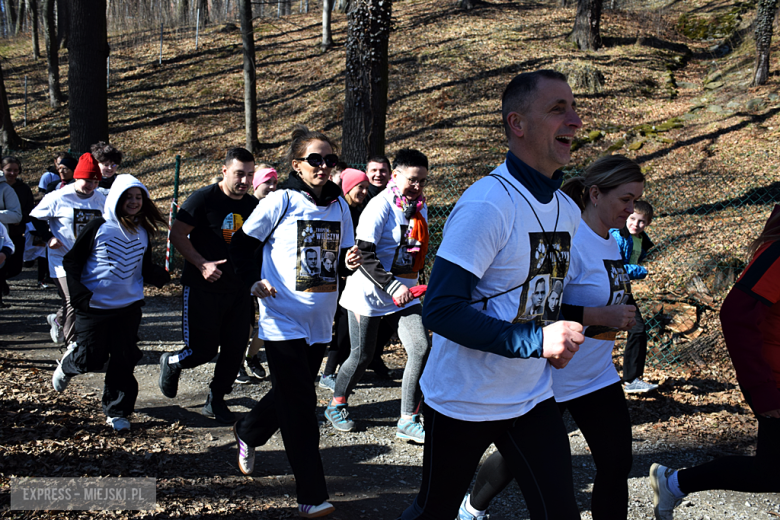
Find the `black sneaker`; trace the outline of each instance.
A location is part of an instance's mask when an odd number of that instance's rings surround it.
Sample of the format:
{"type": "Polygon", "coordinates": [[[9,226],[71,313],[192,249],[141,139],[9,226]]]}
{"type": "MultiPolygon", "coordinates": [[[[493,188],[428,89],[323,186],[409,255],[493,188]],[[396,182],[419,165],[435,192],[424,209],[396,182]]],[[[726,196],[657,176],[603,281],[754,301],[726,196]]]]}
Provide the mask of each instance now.
{"type": "Polygon", "coordinates": [[[201,413],[206,416],[214,419],[221,424],[232,424],[236,422],[237,418],[228,408],[222,396],[217,397],[211,392],[210,392],[206,403],[202,409],[201,413]]]}
{"type": "Polygon", "coordinates": [[[175,398],[177,394],[179,377],[181,372],[181,368],[168,363],[168,360],[172,353],[164,353],[160,359],[160,374],[158,384],[163,395],[169,398],[175,398]]]}
{"type": "Polygon", "coordinates": [[[235,380],[235,383],[242,384],[246,384],[258,382],[254,378],[249,375],[243,365],[239,369],[238,375],[235,380]]]}
{"type": "Polygon", "coordinates": [[[246,366],[251,374],[255,377],[259,379],[264,379],[267,375],[267,374],[259,359],[260,358],[256,355],[246,360],[246,366]]]}

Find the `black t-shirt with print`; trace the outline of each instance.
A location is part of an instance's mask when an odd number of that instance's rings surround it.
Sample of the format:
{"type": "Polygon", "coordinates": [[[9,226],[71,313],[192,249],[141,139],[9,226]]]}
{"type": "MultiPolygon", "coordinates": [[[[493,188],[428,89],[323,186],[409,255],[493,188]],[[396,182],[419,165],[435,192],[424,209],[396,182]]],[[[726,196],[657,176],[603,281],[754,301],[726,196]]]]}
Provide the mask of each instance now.
{"type": "Polygon", "coordinates": [[[240,229],[243,224],[258,204],[258,200],[248,194],[239,200],[233,199],[224,194],[217,183],[195,191],[182,205],[176,219],[194,227],[189,237],[193,246],[206,260],[215,261],[226,259],[227,262],[218,266],[222,273],[221,277],[215,282],[209,282],[204,279],[199,269],[190,263],[185,262],[182,278],[183,285],[216,292],[229,292],[235,290],[246,290],[236,275],[229,254],[229,244],[234,232],[240,229]]]}

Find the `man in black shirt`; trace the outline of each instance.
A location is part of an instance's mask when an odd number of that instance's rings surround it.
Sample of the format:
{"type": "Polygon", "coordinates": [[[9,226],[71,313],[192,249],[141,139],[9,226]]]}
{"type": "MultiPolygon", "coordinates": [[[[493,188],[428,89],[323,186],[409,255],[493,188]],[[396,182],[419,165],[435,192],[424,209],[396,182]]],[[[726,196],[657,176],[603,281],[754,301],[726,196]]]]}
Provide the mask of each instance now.
{"type": "Polygon", "coordinates": [[[183,336],[185,347],[178,352],[162,354],[159,387],[165,396],[171,398],[176,396],[181,369],[194,368],[213,359],[219,349],[219,356],[216,364],[208,398],[201,413],[229,425],[237,420],[227,406],[223,397],[229,393],[241,365],[249,334],[248,324],[253,320],[251,296],[235,274],[229,255],[229,245],[233,235],[250,215],[258,203],[257,199],[247,194],[254,172],[254,156],[244,148],[233,148],[228,151],[222,171],[223,180],[196,191],[184,202],[171,229],[171,242],[186,260],[182,277],[184,303],[183,308],[183,336]]]}

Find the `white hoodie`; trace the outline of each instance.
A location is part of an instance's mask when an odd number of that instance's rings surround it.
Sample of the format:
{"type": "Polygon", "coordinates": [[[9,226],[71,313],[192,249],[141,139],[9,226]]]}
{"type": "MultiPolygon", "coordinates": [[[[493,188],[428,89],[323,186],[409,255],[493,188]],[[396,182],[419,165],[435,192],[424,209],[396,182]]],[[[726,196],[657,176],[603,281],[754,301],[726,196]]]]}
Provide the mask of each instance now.
{"type": "Polygon", "coordinates": [[[113,309],[122,308],[143,299],[143,286],[142,267],[144,254],[149,246],[148,233],[140,226],[134,231],[130,231],[120,224],[116,214],[116,206],[124,192],[133,187],[138,187],[148,194],[147,188],[133,176],[128,174],[119,174],[107,196],[103,216],[104,222],[98,229],[93,242],[92,251],[82,271],[81,283],[93,293],[89,307],[97,309],[113,309]]]}

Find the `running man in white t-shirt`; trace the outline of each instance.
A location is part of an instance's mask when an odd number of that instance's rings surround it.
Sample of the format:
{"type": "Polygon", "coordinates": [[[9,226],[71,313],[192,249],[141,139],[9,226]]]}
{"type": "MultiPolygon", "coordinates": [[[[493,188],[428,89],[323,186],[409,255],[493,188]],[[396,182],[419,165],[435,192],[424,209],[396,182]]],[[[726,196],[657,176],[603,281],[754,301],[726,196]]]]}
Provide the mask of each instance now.
{"type": "Polygon", "coordinates": [[[434,332],[432,349],[421,380],[424,397],[425,441],[421,490],[413,503],[403,514],[401,519],[454,519],[484,451],[494,443],[511,467],[523,493],[532,518],[563,520],[580,518],[574,495],[568,437],[552,393],[552,368],[564,368],[584,340],[581,324],[561,320],[543,327],[541,315],[528,314],[536,278],[543,277],[546,288],[565,277],[568,265],[556,251],[568,252],[580,220],[580,210],[569,197],[558,191],[563,173],[557,170],[570,160],[570,148],[576,131],[582,126],[571,91],[562,73],[544,70],[519,75],[510,82],[502,97],[502,117],[510,148],[505,163],[469,188],[457,203],[446,224],[433,269],[423,311],[424,325],[434,332]],[[543,262],[533,257],[536,251],[543,251],[543,262]]]}

